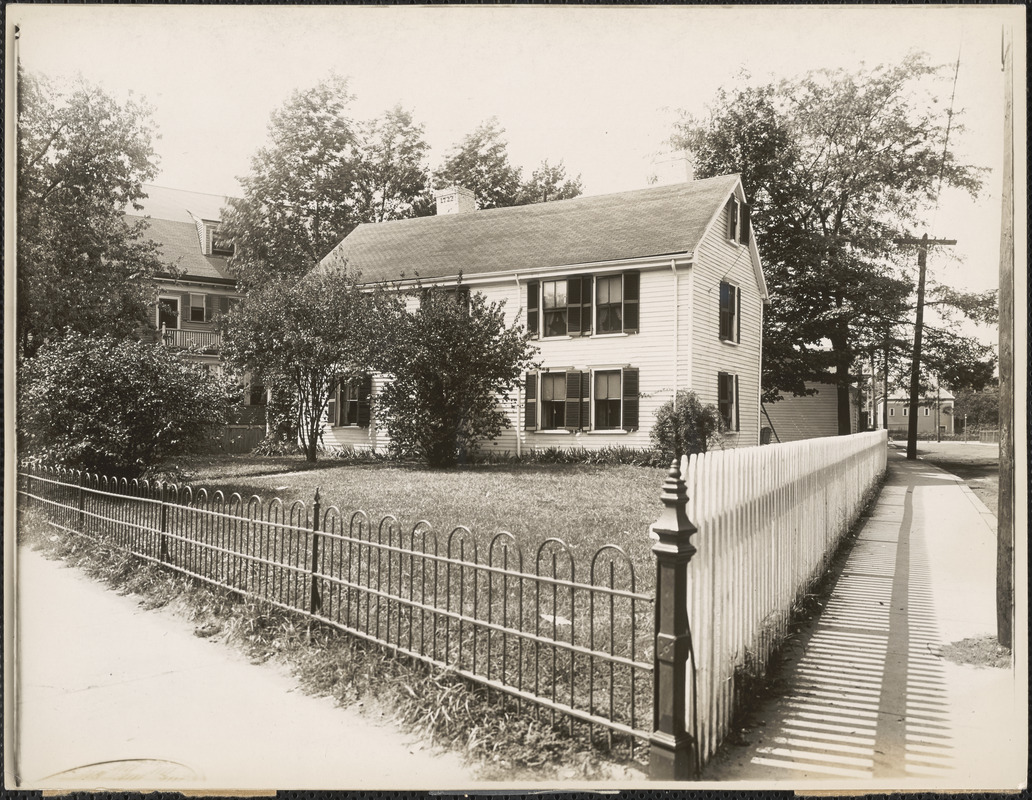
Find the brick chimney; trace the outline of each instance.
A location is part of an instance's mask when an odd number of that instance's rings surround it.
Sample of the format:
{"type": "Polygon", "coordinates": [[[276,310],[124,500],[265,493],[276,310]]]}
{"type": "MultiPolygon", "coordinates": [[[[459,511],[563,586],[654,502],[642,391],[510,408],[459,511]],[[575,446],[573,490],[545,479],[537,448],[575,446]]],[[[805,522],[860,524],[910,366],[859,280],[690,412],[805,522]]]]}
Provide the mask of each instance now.
{"type": "Polygon", "coordinates": [[[436,210],[437,215],[468,213],[476,210],[475,196],[473,191],[457,185],[435,190],[436,210]]]}

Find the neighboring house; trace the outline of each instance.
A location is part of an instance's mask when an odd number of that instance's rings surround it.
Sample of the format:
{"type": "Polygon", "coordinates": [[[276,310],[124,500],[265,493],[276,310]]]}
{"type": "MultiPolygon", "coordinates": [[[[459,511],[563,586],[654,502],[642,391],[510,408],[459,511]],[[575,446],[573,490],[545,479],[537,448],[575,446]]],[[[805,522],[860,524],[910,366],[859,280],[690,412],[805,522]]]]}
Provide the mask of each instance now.
{"type": "MultiPolygon", "coordinates": [[[[145,185],[146,197],[140,200],[141,209],[128,208],[125,216],[131,220],[146,218],[148,225],[145,236],[158,244],[162,258],[171,263],[176,270],[155,276],[156,300],[151,312],[157,341],[165,346],[186,351],[189,359],[215,371],[222,371],[221,336],[216,329],[216,317],[226,312],[243,297],[227,267],[227,258],[233,254],[233,245],[219,236],[221,211],[228,203],[228,197],[145,185]]],[[[227,449],[249,450],[264,434],[267,393],[264,387],[245,381],[243,402],[245,406],[255,406],[236,413],[225,439],[227,449]]]]}
{"type": "MultiPolygon", "coordinates": [[[[806,388],[818,390],[816,394],[798,397],[785,393],[780,401],[763,404],[764,417],[762,425],[770,429],[769,443],[782,443],[807,439],[839,435],[838,428],[838,402],[837,387],[830,383],[806,382],[806,388]]],[[[855,387],[850,388],[850,410],[851,434],[857,431],[857,393],[855,387]]],[[[769,439],[764,434],[764,441],[769,439]]]]}
{"type": "Polygon", "coordinates": [[[190,358],[216,369],[221,369],[220,336],[215,327],[215,317],[226,311],[242,297],[227,267],[227,258],[232,255],[232,244],[221,240],[218,233],[222,209],[228,202],[227,197],[145,185],[146,198],[141,200],[142,209],[129,209],[126,216],[130,218],[147,217],[148,227],[145,235],[159,245],[162,257],[173,264],[177,270],[156,276],[157,297],[152,320],[162,342],[171,347],[191,350],[190,358]]]}
{"type": "MultiPolygon", "coordinates": [[[[489,448],[518,453],[528,448],[625,446],[647,447],[655,411],[679,390],[693,389],[703,403],[717,405],[728,427],[727,447],[758,445],[762,315],[767,293],[739,176],[733,175],[620,193],[476,212],[469,193],[458,187],[438,193],[439,216],[359,225],[322,263],[346,263],[368,282],[393,281],[445,287],[461,284],[493,301],[504,301],[508,319],[518,318],[529,327],[539,351],[540,369],[526,375],[525,385],[507,409],[512,425],[489,448]]],[[[377,426],[375,398],[382,376],[356,376],[340,384],[323,433],[324,444],[380,448],[387,443],[386,432],[377,426]]]]}
{"type": "MultiPolygon", "coordinates": [[[[941,390],[936,396],[923,396],[919,398],[917,430],[918,434],[935,434],[937,430],[942,434],[951,436],[954,432],[954,415],[955,397],[948,392],[941,390]]],[[[909,428],[910,401],[907,395],[889,395],[887,407],[887,425],[889,432],[906,433],[909,428]]],[[[882,427],[884,402],[880,399],[876,407],[876,420],[878,427],[882,427]]]]}

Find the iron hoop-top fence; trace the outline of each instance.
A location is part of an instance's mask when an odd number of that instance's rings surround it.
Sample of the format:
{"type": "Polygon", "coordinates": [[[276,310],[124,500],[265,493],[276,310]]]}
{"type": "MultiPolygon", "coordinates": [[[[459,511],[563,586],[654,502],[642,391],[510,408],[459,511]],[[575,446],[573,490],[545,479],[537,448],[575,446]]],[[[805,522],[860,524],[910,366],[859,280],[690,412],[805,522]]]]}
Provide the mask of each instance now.
{"type": "Polygon", "coordinates": [[[33,464],[19,469],[19,494],[25,507],[38,510],[54,528],[116,546],[191,577],[309,617],[390,650],[448,670],[511,697],[590,739],[593,744],[626,745],[633,754],[652,732],[654,598],[637,591],[633,564],[620,546],[604,545],[580,563],[571,547],[553,536],[536,547],[528,560],[515,536],[504,530],[484,540],[462,525],[441,536],[424,519],[406,530],[395,516],[385,516],[375,524],[362,510],[344,514],[336,505],[323,509],[317,492],[314,504],[263,499],[143,480],[116,479],[33,464]]]}

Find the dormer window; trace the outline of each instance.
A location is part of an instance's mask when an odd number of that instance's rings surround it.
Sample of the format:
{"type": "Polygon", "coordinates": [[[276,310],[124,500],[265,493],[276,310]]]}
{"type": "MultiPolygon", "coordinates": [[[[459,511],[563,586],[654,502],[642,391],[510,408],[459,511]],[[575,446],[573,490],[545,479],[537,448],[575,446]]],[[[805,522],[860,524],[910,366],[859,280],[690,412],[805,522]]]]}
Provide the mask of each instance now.
{"type": "Polygon", "coordinates": [[[234,253],[234,246],[231,240],[226,237],[219,234],[218,224],[206,223],[205,227],[206,237],[206,250],[207,254],[221,256],[232,256],[234,253]]]}

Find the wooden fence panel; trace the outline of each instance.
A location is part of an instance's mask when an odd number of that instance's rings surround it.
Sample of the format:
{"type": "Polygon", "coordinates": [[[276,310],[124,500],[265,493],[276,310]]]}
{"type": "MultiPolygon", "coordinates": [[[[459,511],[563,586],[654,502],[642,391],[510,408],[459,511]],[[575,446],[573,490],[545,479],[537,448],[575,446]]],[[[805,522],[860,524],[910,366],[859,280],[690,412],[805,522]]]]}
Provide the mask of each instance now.
{"type": "Polygon", "coordinates": [[[699,550],[689,566],[688,605],[696,663],[695,709],[689,709],[688,726],[694,725],[703,762],[711,757],[730,730],[736,707],[736,685],[743,674],[761,675],[775,646],[785,637],[792,607],[823,572],[842,537],[850,530],[886,467],[887,433],[883,430],[844,437],[834,437],[753,448],[708,452],[683,458],[681,468],[689,494],[688,516],[699,529],[695,543],[699,550]]]}

